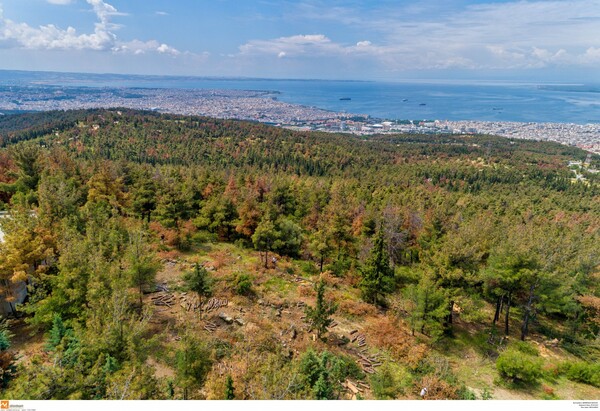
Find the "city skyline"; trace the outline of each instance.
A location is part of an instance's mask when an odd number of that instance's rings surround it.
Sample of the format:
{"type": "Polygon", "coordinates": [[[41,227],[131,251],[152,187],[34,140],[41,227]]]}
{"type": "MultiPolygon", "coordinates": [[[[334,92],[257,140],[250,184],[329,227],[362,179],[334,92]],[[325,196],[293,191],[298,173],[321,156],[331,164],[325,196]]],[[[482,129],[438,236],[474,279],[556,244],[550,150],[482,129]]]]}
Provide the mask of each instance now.
{"type": "Polygon", "coordinates": [[[600,62],[600,3],[589,0],[565,1],[456,1],[452,2],[332,1],[323,6],[312,0],[279,2],[253,0],[241,3],[225,0],[215,2],[195,1],[168,2],[161,0],[130,2],[114,0],[0,0],[0,69],[136,74],[344,79],[369,80],[438,79],[493,79],[523,81],[598,82],[600,77],[593,68],[600,62]]]}

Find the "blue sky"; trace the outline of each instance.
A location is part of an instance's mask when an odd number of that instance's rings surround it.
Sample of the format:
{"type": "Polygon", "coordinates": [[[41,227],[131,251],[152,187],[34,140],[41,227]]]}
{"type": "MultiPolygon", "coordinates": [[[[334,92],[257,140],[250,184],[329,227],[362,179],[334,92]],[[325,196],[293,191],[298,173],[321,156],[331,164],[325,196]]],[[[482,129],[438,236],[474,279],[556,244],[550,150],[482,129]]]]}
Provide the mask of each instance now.
{"type": "Polygon", "coordinates": [[[255,77],[400,80],[415,78],[456,79],[492,79],[574,81],[600,81],[600,2],[596,0],[544,1],[478,1],[474,0],[422,1],[354,0],[344,1],[202,0],[0,0],[0,69],[255,77]]]}

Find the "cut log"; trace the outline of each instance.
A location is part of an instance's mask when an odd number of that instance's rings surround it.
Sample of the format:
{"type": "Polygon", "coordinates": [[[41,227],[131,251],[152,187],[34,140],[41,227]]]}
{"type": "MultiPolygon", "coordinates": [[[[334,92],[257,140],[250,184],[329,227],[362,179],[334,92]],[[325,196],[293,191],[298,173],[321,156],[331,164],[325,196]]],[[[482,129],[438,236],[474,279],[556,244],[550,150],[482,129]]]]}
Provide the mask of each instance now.
{"type": "Polygon", "coordinates": [[[359,389],[357,388],[355,384],[348,380],[346,380],[346,385],[350,390],[353,394],[355,394],[359,393],[359,389]]]}

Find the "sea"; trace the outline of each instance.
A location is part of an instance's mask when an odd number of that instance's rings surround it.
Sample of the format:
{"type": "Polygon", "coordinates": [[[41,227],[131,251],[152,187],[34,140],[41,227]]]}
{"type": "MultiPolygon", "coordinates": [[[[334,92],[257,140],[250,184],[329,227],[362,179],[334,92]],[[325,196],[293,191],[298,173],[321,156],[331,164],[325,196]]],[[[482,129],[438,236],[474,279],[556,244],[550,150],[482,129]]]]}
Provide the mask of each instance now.
{"type": "Polygon", "coordinates": [[[281,101],[352,114],[365,114],[377,118],[395,120],[463,120],[508,122],[567,123],[579,124],[600,123],[600,85],[576,83],[568,84],[524,82],[488,81],[404,81],[390,82],[368,81],[294,80],[269,79],[155,76],[11,71],[0,70],[0,86],[13,85],[74,87],[213,89],[259,90],[272,92],[274,97],[281,101]]]}

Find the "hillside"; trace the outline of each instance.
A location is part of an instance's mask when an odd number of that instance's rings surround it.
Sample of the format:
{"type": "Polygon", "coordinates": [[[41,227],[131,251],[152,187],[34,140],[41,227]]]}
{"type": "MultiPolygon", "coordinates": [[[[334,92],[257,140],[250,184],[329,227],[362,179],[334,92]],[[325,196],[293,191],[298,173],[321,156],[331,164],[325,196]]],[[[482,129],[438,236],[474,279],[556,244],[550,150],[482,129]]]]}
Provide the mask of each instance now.
{"type": "MultiPolygon", "coordinates": [[[[27,280],[30,295],[0,329],[1,383],[4,397],[28,399],[351,399],[417,399],[425,386],[428,399],[600,399],[598,332],[600,328],[600,186],[597,174],[585,173],[585,179],[575,180],[568,161],[586,161],[587,152],[563,145],[483,136],[440,136],[390,135],[361,138],[344,134],[302,133],[253,123],[120,110],[33,113],[0,117],[0,205],[12,215],[0,221],[5,241],[0,244],[0,274],[4,301],[12,301],[12,285],[27,280]]],[[[600,157],[594,155],[585,167],[598,167],[600,157]]]]}

